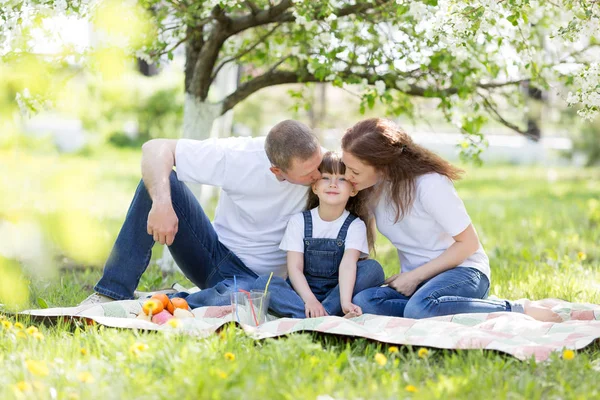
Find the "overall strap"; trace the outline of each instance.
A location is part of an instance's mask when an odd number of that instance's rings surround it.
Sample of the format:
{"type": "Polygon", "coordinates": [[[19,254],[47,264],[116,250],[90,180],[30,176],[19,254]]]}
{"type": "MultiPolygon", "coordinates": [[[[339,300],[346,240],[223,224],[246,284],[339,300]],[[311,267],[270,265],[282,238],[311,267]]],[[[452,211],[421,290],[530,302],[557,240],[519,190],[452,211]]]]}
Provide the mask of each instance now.
{"type": "Polygon", "coordinates": [[[304,222],[304,237],[307,238],[312,238],[313,227],[312,226],[312,218],[311,211],[307,210],[303,212],[304,222]]]}
{"type": "Polygon", "coordinates": [[[354,214],[350,213],[347,217],[342,226],[338,234],[337,240],[345,240],[347,235],[347,232],[351,223],[357,218],[354,214]]]}

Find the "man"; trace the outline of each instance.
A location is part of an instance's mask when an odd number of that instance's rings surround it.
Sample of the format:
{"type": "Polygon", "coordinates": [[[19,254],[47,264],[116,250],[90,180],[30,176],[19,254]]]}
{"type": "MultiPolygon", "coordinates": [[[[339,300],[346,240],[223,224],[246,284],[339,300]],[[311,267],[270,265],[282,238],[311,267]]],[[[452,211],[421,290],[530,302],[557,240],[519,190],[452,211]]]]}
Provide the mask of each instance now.
{"type": "MultiPolygon", "coordinates": [[[[156,241],[168,245],[174,259],[185,275],[202,290],[187,298],[191,307],[230,304],[229,294],[235,283],[239,289],[249,290],[258,276],[273,273],[280,276],[286,276],[286,254],[278,248],[289,218],[305,208],[308,186],[320,178],[318,168],[323,154],[317,140],[308,127],[298,121],[286,120],[273,127],[266,138],[237,138],[198,140],[174,140],[158,139],[147,142],[142,149],[142,180],[137,189],[123,226],[106,264],[103,275],[95,287],[95,292],[80,304],[84,305],[115,300],[132,299],[139,280],[150,260],[152,247],[156,241]],[[195,197],[183,182],[193,182],[221,187],[222,191],[212,224],[195,197]]],[[[382,268],[375,262],[369,259],[369,282],[361,283],[360,264],[357,273],[356,289],[373,286],[372,279],[383,280],[383,272],[373,275],[372,268],[382,268]]]]}

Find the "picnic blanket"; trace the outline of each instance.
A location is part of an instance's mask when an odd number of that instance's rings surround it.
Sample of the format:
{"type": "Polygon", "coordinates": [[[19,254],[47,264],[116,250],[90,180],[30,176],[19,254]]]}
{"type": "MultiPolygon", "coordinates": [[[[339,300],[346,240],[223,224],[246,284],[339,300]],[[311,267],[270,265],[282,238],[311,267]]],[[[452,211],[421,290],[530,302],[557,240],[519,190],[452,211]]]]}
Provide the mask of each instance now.
{"type": "MultiPolygon", "coordinates": [[[[388,344],[407,345],[445,349],[482,349],[499,351],[523,360],[533,357],[538,361],[547,360],[553,352],[559,352],[565,349],[577,350],[586,347],[600,337],[600,305],[571,303],[557,300],[552,309],[563,318],[563,323],[546,323],[537,321],[523,314],[505,312],[486,314],[463,314],[423,319],[413,319],[366,314],[356,318],[348,319],[332,316],[310,319],[275,318],[257,327],[239,324],[246,333],[256,339],[274,338],[297,332],[317,332],[348,337],[360,337],[388,344]]],[[[170,331],[177,330],[187,334],[202,337],[212,334],[225,324],[233,322],[231,312],[225,307],[204,307],[193,310],[194,318],[178,320],[177,326],[161,325],[134,318],[141,310],[142,300],[126,300],[100,304],[84,309],[77,307],[27,310],[20,313],[38,319],[58,319],[65,318],[100,324],[108,327],[160,331],[170,331]]]]}

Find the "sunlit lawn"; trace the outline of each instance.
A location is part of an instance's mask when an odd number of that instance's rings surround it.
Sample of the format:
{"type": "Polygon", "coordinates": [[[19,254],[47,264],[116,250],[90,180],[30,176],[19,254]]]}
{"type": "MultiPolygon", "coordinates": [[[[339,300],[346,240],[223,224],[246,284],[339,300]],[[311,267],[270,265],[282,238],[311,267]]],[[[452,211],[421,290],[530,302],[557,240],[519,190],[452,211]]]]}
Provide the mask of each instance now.
{"type": "MultiPolygon", "coordinates": [[[[432,351],[420,358],[416,349],[401,348],[396,354],[393,348],[361,340],[347,342],[336,338],[299,334],[284,339],[255,342],[234,328],[204,339],[172,335],[75,326],[38,327],[42,335],[17,329],[4,322],[0,334],[0,398],[139,398],[276,399],[347,398],[482,398],[538,399],[557,398],[600,398],[597,376],[600,372],[600,350],[597,345],[578,353],[573,360],[563,360],[558,353],[548,363],[523,362],[496,353],[477,351],[432,351]],[[384,353],[388,360],[376,362],[375,354],[384,353]]],[[[570,301],[600,303],[600,170],[554,169],[508,166],[489,166],[479,169],[469,168],[468,177],[457,185],[492,262],[493,281],[491,294],[512,298],[559,297],[570,301]]],[[[29,262],[30,307],[38,307],[38,297],[52,306],[74,305],[90,293],[101,272],[101,265],[115,237],[139,178],[139,152],[103,149],[85,157],[0,150],[0,220],[10,221],[12,229],[40,229],[38,256],[45,262],[29,262]]],[[[160,288],[176,282],[190,285],[181,275],[163,275],[154,264],[141,280],[141,290],[160,288]]],[[[386,241],[380,238],[377,256],[390,274],[398,269],[395,253],[386,241]]],[[[24,252],[33,250],[15,238],[2,238],[24,252]]]]}

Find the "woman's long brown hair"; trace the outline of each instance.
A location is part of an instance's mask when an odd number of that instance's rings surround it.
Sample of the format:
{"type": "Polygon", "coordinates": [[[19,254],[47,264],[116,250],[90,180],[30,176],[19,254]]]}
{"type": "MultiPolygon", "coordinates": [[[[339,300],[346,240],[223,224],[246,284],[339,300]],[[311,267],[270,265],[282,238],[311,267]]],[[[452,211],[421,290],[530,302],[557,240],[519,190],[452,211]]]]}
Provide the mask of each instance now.
{"type": "MultiPolygon", "coordinates": [[[[367,230],[367,236],[369,251],[374,253],[374,242],[375,236],[371,225],[372,215],[368,206],[368,198],[373,189],[366,189],[349,198],[347,203],[345,209],[359,218],[365,223],[367,230]]],[[[331,174],[344,175],[346,170],[345,164],[341,161],[341,156],[337,153],[329,151],[323,155],[323,159],[319,167],[320,173],[327,173],[331,174]]],[[[311,210],[319,205],[319,197],[311,190],[309,193],[307,204],[307,210],[311,210]]]]}
{"type": "Polygon", "coordinates": [[[437,173],[445,176],[454,181],[459,180],[464,172],[436,154],[413,142],[410,136],[390,120],[379,118],[362,120],[346,131],[342,139],[342,147],[343,151],[350,153],[383,174],[383,179],[387,183],[388,199],[396,208],[396,222],[403,218],[409,211],[414,201],[416,186],[416,179],[420,176],[430,173],[437,173]]]}

